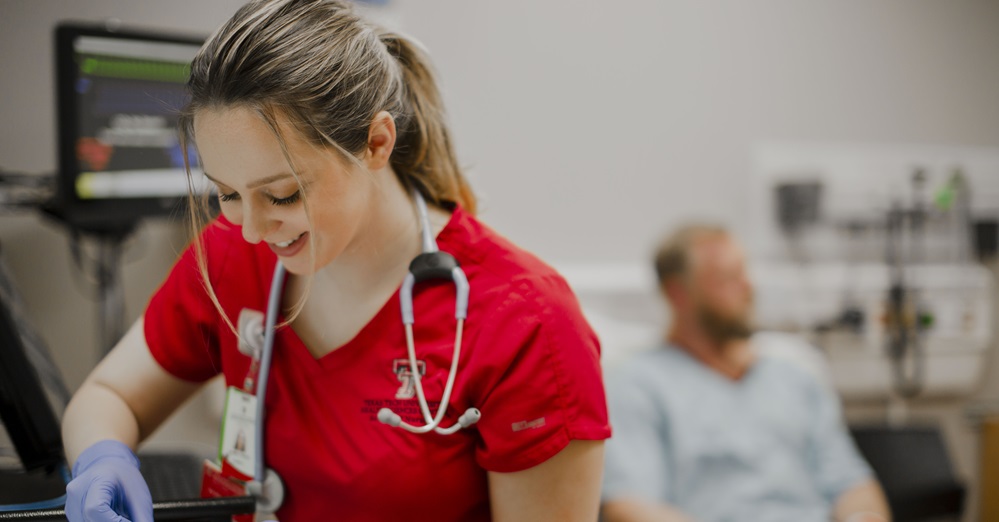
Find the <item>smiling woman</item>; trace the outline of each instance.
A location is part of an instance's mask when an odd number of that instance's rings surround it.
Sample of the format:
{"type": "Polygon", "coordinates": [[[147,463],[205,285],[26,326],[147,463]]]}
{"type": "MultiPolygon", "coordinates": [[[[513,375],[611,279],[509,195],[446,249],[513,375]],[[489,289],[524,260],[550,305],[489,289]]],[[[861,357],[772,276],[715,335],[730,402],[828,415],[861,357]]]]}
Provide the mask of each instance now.
{"type": "MultiPolygon", "coordinates": [[[[266,243],[293,276],[308,276],[302,280],[293,278],[294,306],[287,321],[296,321],[316,280],[312,275],[337,260],[337,267],[356,265],[377,269],[365,275],[377,281],[384,280],[385,271],[393,271],[398,278],[404,275],[405,266],[381,266],[370,262],[373,253],[389,247],[410,248],[408,258],[414,257],[415,222],[401,182],[385,160],[393,140],[393,119],[384,111],[372,123],[372,147],[357,161],[345,161],[337,149],[310,144],[283,122],[274,130],[254,112],[241,107],[220,111],[207,111],[193,120],[201,158],[209,177],[218,185],[222,213],[229,222],[241,227],[244,240],[251,244],[266,243]],[[405,238],[395,237],[401,232],[410,231],[405,238]],[[234,132],[241,139],[231,140],[234,132]]],[[[354,303],[375,299],[368,308],[381,305],[395,289],[383,285],[379,294],[370,291],[377,286],[367,287],[354,303]]],[[[395,256],[377,256],[387,260],[406,258],[408,253],[395,252],[395,256]]],[[[308,328],[304,320],[298,327],[308,328]]]]}
{"type": "Polygon", "coordinates": [[[361,19],[345,4],[330,0],[258,0],[245,5],[209,39],[192,63],[191,102],[181,117],[182,137],[196,146],[206,175],[217,187],[221,216],[209,217],[192,204],[195,238],[151,300],[143,318],[96,369],[70,404],[63,424],[68,456],[77,463],[67,505],[71,520],[150,519],[148,495],[136,488],[132,450],[206,380],[222,372],[233,396],[267,411],[255,422],[262,454],[250,467],[260,472],[265,464],[281,478],[288,492],[277,514],[284,521],[327,519],[330,511],[349,520],[594,520],[597,512],[604,440],[610,435],[596,339],[564,279],[536,257],[512,244],[475,217],[475,199],[455,160],[439,94],[427,58],[415,43],[361,19]],[[267,318],[262,351],[251,334],[267,318]],[[440,276],[454,277],[455,286],[420,282],[440,276]]]}
{"type": "Polygon", "coordinates": [[[371,204],[375,194],[399,183],[389,168],[366,169],[344,161],[336,149],[317,147],[305,142],[299,133],[282,124],[276,134],[256,112],[243,108],[207,111],[195,118],[194,129],[198,138],[198,149],[207,177],[217,184],[222,213],[229,222],[242,228],[243,238],[250,244],[265,242],[293,275],[309,275],[329,264],[355,241],[378,239],[362,234],[362,224],[375,225],[379,205],[371,204]],[[289,163],[289,158],[294,158],[294,166],[289,163]]]}

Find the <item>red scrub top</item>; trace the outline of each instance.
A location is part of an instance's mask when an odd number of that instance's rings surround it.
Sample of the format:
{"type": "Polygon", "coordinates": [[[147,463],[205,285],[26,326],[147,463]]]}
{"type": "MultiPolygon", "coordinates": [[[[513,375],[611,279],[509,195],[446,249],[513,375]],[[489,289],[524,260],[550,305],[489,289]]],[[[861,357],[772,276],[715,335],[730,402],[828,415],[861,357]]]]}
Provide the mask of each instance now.
{"type": "MultiPolygon", "coordinates": [[[[284,522],[327,520],[490,520],[487,471],[514,472],[538,465],[562,450],[572,440],[602,440],[611,436],[596,337],[584,319],[575,296],[557,273],[534,256],[510,243],[458,206],[437,239],[440,249],[456,257],[471,284],[459,369],[443,426],[450,426],[469,406],[481,409],[480,422],[453,435],[414,434],[382,424],[375,418],[379,409],[387,405],[412,424],[424,425],[410,382],[398,291],[351,341],[317,360],[290,327],[277,331],[266,400],[265,463],[282,477],[286,487],[285,501],[277,516],[284,522]]],[[[242,386],[251,359],[239,351],[237,339],[207,296],[192,247],[188,247],[152,299],[145,314],[145,339],[154,358],[167,372],[187,381],[204,381],[222,372],[229,386],[242,386]]],[[[276,257],[265,244],[251,245],[243,240],[240,228],[220,217],[203,231],[209,277],[226,316],[235,325],[243,308],[265,312],[276,257]]],[[[443,282],[418,283],[414,293],[416,355],[426,372],[422,382],[433,413],[441,396],[451,360],[455,331],[453,285],[443,282]]]]}

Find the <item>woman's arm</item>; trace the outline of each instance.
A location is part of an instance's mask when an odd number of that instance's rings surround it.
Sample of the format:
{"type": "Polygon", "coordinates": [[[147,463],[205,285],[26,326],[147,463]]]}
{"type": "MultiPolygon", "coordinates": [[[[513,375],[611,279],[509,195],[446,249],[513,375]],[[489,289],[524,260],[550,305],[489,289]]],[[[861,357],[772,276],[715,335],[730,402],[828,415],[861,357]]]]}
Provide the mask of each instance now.
{"type": "Polygon", "coordinates": [[[71,466],[83,450],[100,440],[113,439],[123,442],[134,450],[140,441],[146,438],[172,413],[199,388],[200,384],[188,382],[177,378],[163,370],[150,353],[144,337],[143,322],[139,319],[110,353],[100,362],[73,397],[63,415],[62,432],[67,460],[71,466]]]}
{"type": "Polygon", "coordinates": [[[493,519],[498,522],[517,521],[596,521],[598,513],[603,465],[603,441],[591,441],[577,440],[571,442],[561,451],[547,461],[526,470],[510,473],[489,472],[489,489],[493,519]]]}

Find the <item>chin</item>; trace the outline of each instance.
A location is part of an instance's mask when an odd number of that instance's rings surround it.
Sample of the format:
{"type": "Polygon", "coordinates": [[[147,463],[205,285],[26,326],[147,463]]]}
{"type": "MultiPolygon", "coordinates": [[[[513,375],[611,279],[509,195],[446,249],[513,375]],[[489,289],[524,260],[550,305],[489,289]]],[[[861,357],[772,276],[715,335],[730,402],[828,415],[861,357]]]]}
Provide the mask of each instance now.
{"type": "Polygon", "coordinates": [[[701,327],[714,339],[719,342],[723,342],[748,339],[755,331],[755,326],[751,318],[751,314],[741,313],[726,313],[709,308],[703,308],[700,314],[701,327]]]}
{"type": "Polygon", "coordinates": [[[285,268],[287,273],[292,275],[299,276],[309,276],[315,274],[316,270],[314,269],[308,269],[308,267],[295,263],[281,261],[285,268]]]}
{"type": "Polygon", "coordinates": [[[287,258],[279,257],[278,259],[284,266],[288,273],[298,276],[311,276],[316,274],[336,260],[336,255],[325,255],[317,250],[314,257],[308,246],[292,256],[287,258]]]}
{"type": "Polygon", "coordinates": [[[289,274],[300,276],[310,276],[316,274],[320,268],[317,264],[313,262],[308,252],[302,252],[297,255],[290,258],[278,258],[289,274]]]}

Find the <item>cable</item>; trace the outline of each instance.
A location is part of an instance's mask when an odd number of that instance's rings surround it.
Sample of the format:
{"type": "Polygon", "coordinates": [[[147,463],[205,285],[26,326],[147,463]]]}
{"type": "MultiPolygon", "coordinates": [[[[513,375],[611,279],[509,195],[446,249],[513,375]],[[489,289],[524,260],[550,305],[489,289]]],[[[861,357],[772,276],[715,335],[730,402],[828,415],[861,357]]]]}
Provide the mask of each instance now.
{"type": "Polygon", "coordinates": [[[71,258],[71,272],[81,274],[90,287],[83,287],[79,279],[71,277],[71,279],[78,290],[84,297],[91,301],[96,302],[100,300],[99,279],[99,268],[92,268],[99,265],[99,260],[87,259],[87,264],[84,263],[83,246],[83,240],[81,234],[78,230],[71,229],[69,243],[71,258]]]}

